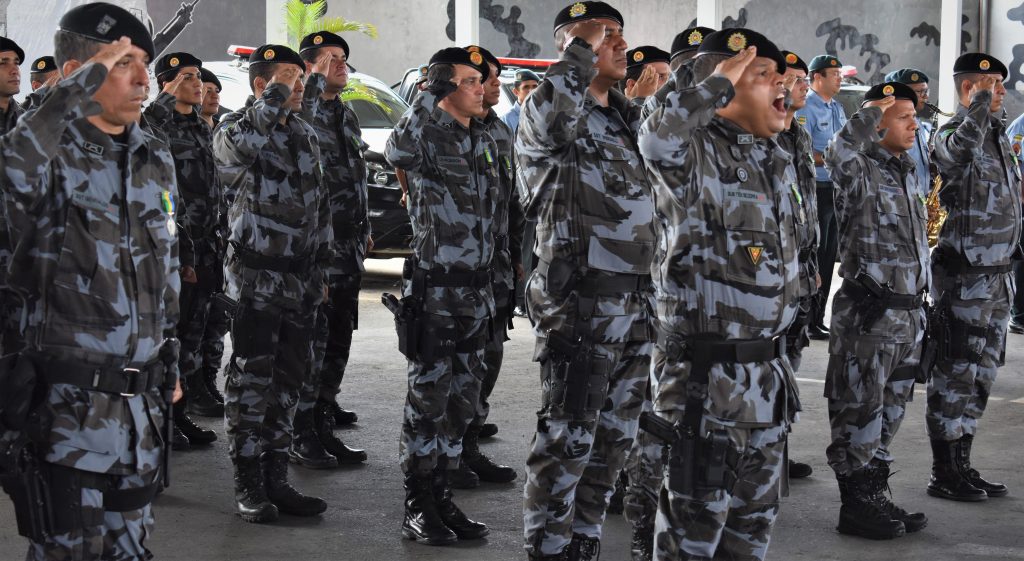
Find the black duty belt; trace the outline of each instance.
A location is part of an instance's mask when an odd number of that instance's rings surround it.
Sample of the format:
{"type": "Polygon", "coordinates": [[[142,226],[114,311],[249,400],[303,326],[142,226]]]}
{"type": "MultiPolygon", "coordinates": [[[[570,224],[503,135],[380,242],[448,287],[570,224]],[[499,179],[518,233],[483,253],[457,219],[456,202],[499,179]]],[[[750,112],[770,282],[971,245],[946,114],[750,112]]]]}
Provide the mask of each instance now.
{"type": "Polygon", "coordinates": [[[578,292],[596,295],[605,295],[648,290],[652,284],[651,276],[647,274],[642,275],[618,273],[607,273],[605,274],[592,274],[581,276],[572,288],[578,292]]]}
{"type": "Polygon", "coordinates": [[[699,358],[708,364],[723,363],[749,363],[768,362],[786,355],[786,337],[782,335],[769,339],[724,340],[714,335],[683,336],[669,335],[659,331],[658,344],[665,352],[668,358],[675,361],[694,361],[699,358]]]}
{"type": "Polygon", "coordinates": [[[841,287],[841,291],[855,300],[859,301],[867,298],[871,298],[878,302],[884,307],[888,309],[899,310],[913,310],[922,308],[926,302],[926,298],[924,292],[914,295],[907,295],[888,292],[880,295],[876,294],[857,283],[845,279],[841,287]]]}
{"type": "Polygon", "coordinates": [[[278,256],[267,256],[233,245],[233,255],[244,266],[248,268],[266,270],[283,273],[299,274],[309,272],[313,264],[313,259],[309,256],[284,257],[278,256]]]}
{"type": "Polygon", "coordinates": [[[452,270],[446,271],[442,269],[418,269],[417,273],[422,274],[425,287],[465,287],[478,289],[482,289],[490,285],[492,281],[492,272],[489,270],[452,270]]]}
{"type": "Polygon", "coordinates": [[[962,275],[999,274],[1011,272],[1013,268],[1012,262],[1000,265],[978,266],[971,265],[964,256],[954,251],[944,249],[942,250],[936,250],[935,255],[936,260],[941,267],[950,273],[962,275]]]}
{"type": "Polygon", "coordinates": [[[129,489],[118,489],[113,486],[114,476],[89,472],[81,472],[82,487],[100,490],[102,494],[104,510],[115,512],[128,512],[141,509],[152,503],[159,490],[159,485],[154,483],[141,487],[129,489]]]}
{"type": "Polygon", "coordinates": [[[165,378],[165,365],[158,360],[136,368],[90,366],[82,363],[43,357],[33,356],[32,360],[44,381],[49,384],[70,384],[85,390],[124,395],[134,395],[148,392],[161,388],[165,378]]]}

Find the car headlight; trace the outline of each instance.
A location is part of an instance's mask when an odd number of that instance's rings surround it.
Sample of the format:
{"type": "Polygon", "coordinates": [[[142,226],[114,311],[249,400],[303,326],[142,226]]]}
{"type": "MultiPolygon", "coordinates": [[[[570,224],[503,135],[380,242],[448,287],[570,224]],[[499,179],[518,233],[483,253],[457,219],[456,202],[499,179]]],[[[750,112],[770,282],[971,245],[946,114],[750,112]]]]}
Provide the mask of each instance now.
{"type": "Polygon", "coordinates": [[[384,171],[377,171],[373,177],[374,181],[377,185],[384,186],[388,185],[389,181],[388,173],[384,171]]]}

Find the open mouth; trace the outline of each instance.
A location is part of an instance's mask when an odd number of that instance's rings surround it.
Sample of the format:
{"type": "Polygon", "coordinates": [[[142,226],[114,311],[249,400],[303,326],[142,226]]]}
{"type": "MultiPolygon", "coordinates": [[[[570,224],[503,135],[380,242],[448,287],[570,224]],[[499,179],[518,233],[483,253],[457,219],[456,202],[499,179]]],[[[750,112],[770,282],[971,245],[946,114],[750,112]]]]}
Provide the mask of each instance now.
{"type": "Polygon", "coordinates": [[[779,114],[785,115],[786,111],[785,104],[785,95],[780,95],[772,102],[772,106],[779,114]]]}

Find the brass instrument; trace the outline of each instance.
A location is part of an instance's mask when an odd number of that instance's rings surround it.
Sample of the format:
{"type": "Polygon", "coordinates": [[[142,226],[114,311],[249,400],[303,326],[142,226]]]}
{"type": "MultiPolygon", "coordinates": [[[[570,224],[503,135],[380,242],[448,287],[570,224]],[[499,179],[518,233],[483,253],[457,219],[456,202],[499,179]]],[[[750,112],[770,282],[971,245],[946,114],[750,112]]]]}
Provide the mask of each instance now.
{"type": "Polygon", "coordinates": [[[927,237],[929,247],[935,247],[938,242],[938,237],[942,227],[948,215],[948,211],[942,208],[939,198],[939,194],[942,184],[941,176],[936,176],[932,189],[926,201],[927,217],[927,237]]]}

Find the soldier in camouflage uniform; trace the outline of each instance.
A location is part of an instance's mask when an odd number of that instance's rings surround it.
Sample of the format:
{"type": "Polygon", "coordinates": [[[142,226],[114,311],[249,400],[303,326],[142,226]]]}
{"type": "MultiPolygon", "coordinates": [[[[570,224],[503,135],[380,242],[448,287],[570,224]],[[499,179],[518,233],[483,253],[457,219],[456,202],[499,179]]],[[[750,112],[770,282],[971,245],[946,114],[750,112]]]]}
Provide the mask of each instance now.
{"type": "Polygon", "coordinates": [[[312,377],[303,385],[296,414],[295,438],[291,453],[292,460],[308,467],[327,467],[364,462],[367,458],[365,451],[348,447],[333,434],[333,426],[355,423],[357,415],[341,408],[336,401],[349,356],[353,331],[358,324],[358,298],[365,256],[372,244],[367,213],[367,174],[363,153],[366,149],[355,113],[338,98],[347,83],[349,47],[343,38],[330,32],[317,32],[302,39],[300,54],[309,73],[305,85],[303,108],[304,116],[319,136],[324,174],[324,183],[328,193],[334,236],[332,245],[334,257],[327,271],[328,299],[318,308],[312,377]]]}
{"type": "Polygon", "coordinates": [[[13,428],[28,438],[23,454],[8,448],[0,457],[20,461],[2,466],[4,490],[12,497],[20,533],[30,539],[27,560],[100,559],[118,561],[141,561],[152,557],[143,542],[154,531],[150,504],[167,461],[161,433],[177,374],[174,333],[177,318],[179,285],[175,206],[175,172],[170,150],[138,126],[153,44],[147,28],[126,10],[107,4],[95,3],[70,10],[61,20],[55,39],[57,59],[68,76],[50,89],[45,99],[0,141],[4,174],[3,195],[13,228],[20,233],[14,254],[10,287],[26,302],[22,317],[27,345],[18,357],[15,371],[22,385],[0,388],[3,423],[12,423],[13,404],[30,410],[23,426],[0,426],[7,442],[13,428]]]}
{"type": "Polygon", "coordinates": [[[933,292],[938,319],[931,335],[936,341],[937,358],[928,386],[926,424],[934,453],[929,495],[956,500],[978,500],[1006,495],[1007,486],[985,480],[971,465],[970,455],[978,420],[985,410],[998,367],[1003,364],[1008,320],[1015,289],[1010,273],[1012,257],[1018,254],[1021,235],[1021,171],[1004,129],[1002,103],[1007,91],[1000,80],[1007,77],[1007,68],[992,56],[976,53],[960,56],[953,69],[960,103],[956,116],[941,127],[934,142],[933,159],[944,182],[939,197],[949,213],[932,256],[933,292]]]}
{"type": "Polygon", "coordinates": [[[612,87],[625,76],[623,18],[619,12],[603,2],[580,2],[561,10],[555,19],[555,39],[561,58],[547,70],[544,81],[524,103],[515,148],[524,186],[528,186],[527,215],[537,218],[537,267],[528,282],[526,304],[538,338],[534,358],[541,366],[542,406],[527,462],[524,509],[525,548],[531,559],[595,559],[600,547],[601,532],[613,486],[637,432],[637,421],[647,390],[653,334],[653,296],[650,274],[655,247],[654,205],[649,182],[638,153],[635,134],[639,126],[639,108],[612,87]]]}
{"type": "MultiPolygon", "coordinates": [[[[494,221],[502,196],[494,186],[500,175],[497,147],[484,124],[475,118],[483,109],[483,82],[490,73],[481,53],[458,48],[441,49],[431,58],[427,84],[401,119],[388,140],[385,156],[394,167],[406,170],[409,184],[408,207],[413,225],[413,256],[406,261],[403,304],[414,315],[404,336],[408,368],[408,387],[400,444],[400,460],[407,490],[402,535],[433,546],[486,536],[489,528],[466,517],[453,501],[447,473],[458,468],[463,438],[477,410],[482,378],[486,377],[485,350],[495,312],[491,268],[497,248],[494,221]]],[[[404,338],[400,328],[400,347],[404,338]]]]}
{"type": "Polygon", "coordinates": [[[452,484],[455,488],[475,488],[480,482],[509,483],[516,479],[516,471],[511,467],[497,464],[480,451],[478,442],[490,411],[489,398],[493,391],[501,369],[504,353],[504,346],[511,323],[517,277],[522,277],[521,248],[525,223],[515,188],[515,171],[513,157],[513,133],[493,110],[501,95],[501,83],[499,79],[502,67],[497,58],[487,50],[477,46],[468,46],[467,50],[478,52],[483,56],[490,73],[484,85],[483,112],[478,116],[498,148],[495,156],[501,172],[491,186],[497,195],[496,212],[492,222],[496,244],[492,265],[495,314],[492,319],[492,329],[485,351],[484,365],[486,374],[482,382],[476,413],[463,438],[463,451],[459,468],[451,474],[452,484]]]}
{"type": "Polygon", "coordinates": [[[228,199],[228,250],[225,265],[225,296],[237,303],[232,324],[233,352],[227,372],[225,415],[230,455],[234,465],[236,509],[245,522],[274,522],[279,511],[299,516],[316,516],[327,508],[323,500],[302,495],[287,483],[288,455],[292,437],[292,422],[301,386],[311,373],[314,312],[327,294],[325,271],[331,260],[332,229],[327,193],[323,186],[319,146],[315,130],[298,116],[302,106],[304,63],[297,53],[282,45],[263,45],[250,56],[249,75],[254,94],[244,107],[224,117],[214,135],[214,152],[228,199]]]}
{"type": "Polygon", "coordinates": [[[185,398],[176,403],[174,409],[175,437],[184,439],[184,449],[194,444],[208,444],[216,440],[216,433],[197,426],[186,414],[186,404],[190,413],[206,416],[223,416],[223,406],[214,400],[199,370],[199,352],[206,321],[208,306],[213,293],[221,288],[216,283],[222,279],[216,268],[222,261],[218,251],[217,229],[221,212],[221,189],[212,149],[212,131],[202,120],[196,107],[202,104],[201,60],[188,53],[174,52],[162,56],[156,63],[155,74],[162,92],[144,113],[148,125],[160,131],[166,138],[174,156],[180,197],[178,210],[181,235],[180,251],[182,284],[178,332],[181,348],[179,369],[183,380],[185,398]]]}
{"type": "Polygon", "coordinates": [[[825,163],[836,188],[836,207],[840,236],[840,275],[844,281],[833,301],[831,332],[825,390],[831,428],[831,443],[825,452],[836,475],[842,499],[838,532],[876,539],[889,539],[922,529],[928,523],[924,513],[908,513],[890,502],[884,494],[893,457],[889,448],[903,419],[907,400],[911,400],[925,326],[924,296],[929,280],[925,201],[918,188],[914,162],[907,153],[916,140],[916,94],[905,84],[888,83],[875,86],[866,93],[864,106],[842,128],[825,152],[825,163]]]}
{"type": "MultiPolygon", "coordinates": [[[[24,110],[14,98],[20,90],[20,66],[24,58],[24,52],[14,41],[0,36],[0,102],[0,135],[7,133],[13,129],[24,110]]],[[[12,247],[6,212],[0,204],[0,354],[16,351],[20,344],[15,340],[19,339],[17,326],[18,306],[7,288],[7,273],[11,258],[12,247]]]]}
{"type": "Polygon", "coordinates": [[[44,56],[34,60],[30,69],[30,79],[33,92],[44,86],[43,85],[54,81],[60,79],[60,73],[53,56],[44,56]]]}
{"type": "Polygon", "coordinates": [[[661,561],[687,559],[763,559],[785,487],[784,452],[788,430],[799,408],[795,378],[785,354],[785,335],[797,312],[800,274],[796,218],[799,208],[790,156],[771,138],[785,128],[783,75],[786,64],[781,52],[762,35],[743,29],[726,29],[705,37],[693,66],[694,87],[678,87],[640,129],[640,148],[654,177],[658,210],[664,224],[664,254],[654,274],[658,287],[659,348],[665,354],[653,406],[658,415],[676,425],[669,442],[672,459],[660,492],[653,558],[661,561]]]}

